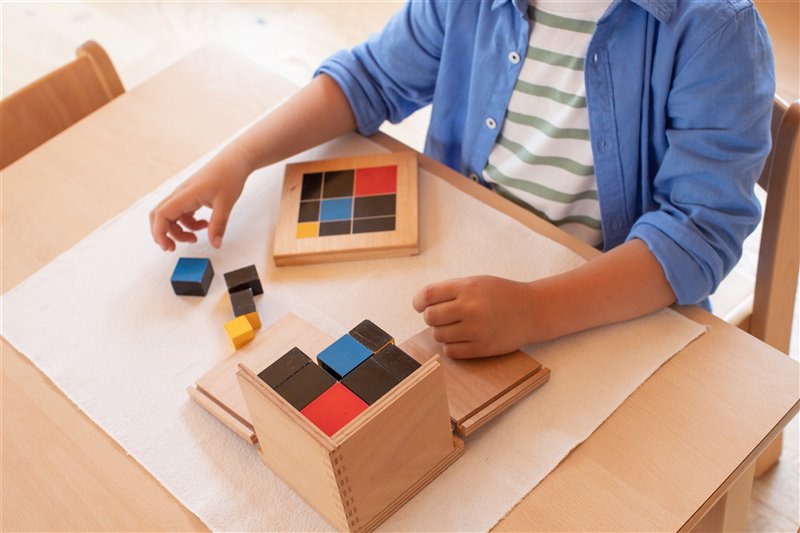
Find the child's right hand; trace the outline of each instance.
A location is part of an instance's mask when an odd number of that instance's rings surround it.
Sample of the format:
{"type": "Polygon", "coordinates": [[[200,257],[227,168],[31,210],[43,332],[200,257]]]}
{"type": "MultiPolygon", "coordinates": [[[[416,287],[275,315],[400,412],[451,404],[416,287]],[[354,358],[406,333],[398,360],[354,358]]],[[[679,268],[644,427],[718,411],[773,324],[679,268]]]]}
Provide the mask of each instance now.
{"type": "Polygon", "coordinates": [[[215,249],[220,247],[230,213],[242,191],[246,180],[252,170],[246,152],[232,144],[179,186],[150,212],[151,233],[155,242],[165,251],[175,251],[176,242],[197,242],[197,237],[194,232],[208,228],[208,240],[215,249]],[[212,210],[211,220],[197,219],[195,215],[196,211],[205,206],[212,210]]]}

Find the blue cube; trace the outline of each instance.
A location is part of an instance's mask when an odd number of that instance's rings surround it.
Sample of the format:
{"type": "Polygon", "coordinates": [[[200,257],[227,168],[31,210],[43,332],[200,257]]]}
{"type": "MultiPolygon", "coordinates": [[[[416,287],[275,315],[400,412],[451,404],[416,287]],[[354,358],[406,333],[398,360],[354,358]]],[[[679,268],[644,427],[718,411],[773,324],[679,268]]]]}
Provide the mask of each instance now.
{"type": "Polygon", "coordinates": [[[360,364],[372,355],[371,351],[349,335],[344,335],[320,353],[317,357],[319,364],[326,370],[340,380],[360,364]]]}
{"type": "Polygon", "coordinates": [[[181,257],[178,261],[171,278],[172,287],[177,295],[206,296],[214,275],[214,271],[209,259],[205,258],[189,258],[181,257]]]}

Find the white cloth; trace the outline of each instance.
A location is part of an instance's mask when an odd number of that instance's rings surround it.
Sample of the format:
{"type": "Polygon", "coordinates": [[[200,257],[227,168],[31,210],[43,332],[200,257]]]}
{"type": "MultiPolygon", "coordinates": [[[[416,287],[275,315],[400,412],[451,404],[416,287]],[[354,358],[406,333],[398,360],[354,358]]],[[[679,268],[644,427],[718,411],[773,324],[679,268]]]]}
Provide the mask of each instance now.
{"type": "MultiPolygon", "coordinates": [[[[2,335],[30,359],[80,408],[213,530],[323,530],[331,527],[262,463],[253,448],[190,400],[185,389],[233,350],[222,326],[232,316],[222,276],[223,272],[255,263],[266,288],[256,303],[263,322],[268,325],[290,311],[338,336],[367,316],[402,340],[422,329],[424,323],[411,307],[411,295],[422,284],[447,277],[485,273],[530,280],[577,266],[582,259],[423,171],[420,177],[421,256],[314,266],[274,268],[270,256],[284,165],[276,165],[253,176],[234,212],[222,250],[217,251],[204,244],[181,245],[175,254],[162,253],[152,242],[148,230],[148,211],[192,171],[197,163],[139,201],[3,297],[2,335]],[[217,275],[206,298],[174,296],[169,280],[178,256],[210,257],[217,275]]],[[[549,383],[468,440],[465,455],[382,526],[390,530],[487,530],[501,518],[578,444],[588,437],[651,373],[704,330],[701,326],[668,310],[629,323],[588,332],[529,349],[553,374],[549,383]]],[[[351,135],[297,157],[296,161],[383,151],[370,141],[351,135]]],[[[258,349],[258,335],[250,348],[258,349]]]]}

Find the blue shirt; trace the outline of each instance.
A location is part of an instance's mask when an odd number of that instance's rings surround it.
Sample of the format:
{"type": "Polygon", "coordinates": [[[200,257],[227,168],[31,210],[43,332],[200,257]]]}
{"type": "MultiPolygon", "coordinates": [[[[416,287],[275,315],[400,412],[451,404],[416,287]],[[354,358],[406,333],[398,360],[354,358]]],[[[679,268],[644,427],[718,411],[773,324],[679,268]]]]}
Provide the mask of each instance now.
{"type": "MultiPolygon", "coordinates": [[[[598,23],[587,51],[585,73],[591,140],[606,250],[634,238],[643,240],[659,261],[680,304],[703,303],[740,258],[742,242],[760,220],[760,206],[752,191],[770,147],[770,119],[775,87],[772,54],[767,31],[750,0],[614,0],[598,23]]],[[[373,134],[385,120],[398,122],[421,107],[433,104],[424,153],[478,180],[501,127],[522,62],[514,63],[509,56],[513,51],[524,57],[529,38],[528,0],[460,1],[412,1],[391,19],[383,31],[351,50],[338,52],[323,63],[317,72],[332,76],[348,98],[361,134],[373,134]]]]}

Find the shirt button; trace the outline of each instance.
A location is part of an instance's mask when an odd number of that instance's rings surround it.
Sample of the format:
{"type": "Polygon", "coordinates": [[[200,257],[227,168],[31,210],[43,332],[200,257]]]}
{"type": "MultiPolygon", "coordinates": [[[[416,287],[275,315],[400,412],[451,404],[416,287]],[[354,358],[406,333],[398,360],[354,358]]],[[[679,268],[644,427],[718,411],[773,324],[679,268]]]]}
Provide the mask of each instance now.
{"type": "Polygon", "coordinates": [[[479,182],[480,179],[478,175],[474,172],[470,174],[469,178],[475,182],[479,182]]]}
{"type": "Polygon", "coordinates": [[[623,225],[621,220],[617,218],[618,219],[613,219],[611,222],[611,229],[614,230],[619,230],[621,229],[623,225]]]}
{"type": "Polygon", "coordinates": [[[495,120],[491,117],[487,117],[485,121],[486,126],[491,129],[495,129],[497,125],[495,120]]]}
{"type": "Polygon", "coordinates": [[[592,57],[593,63],[595,63],[595,65],[598,61],[598,53],[596,52],[595,51],[592,57]]]}
{"type": "Polygon", "coordinates": [[[519,54],[515,51],[513,51],[508,54],[508,58],[511,63],[513,64],[517,64],[519,63],[521,58],[519,54]]]}
{"type": "Polygon", "coordinates": [[[599,148],[601,153],[605,153],[608,149],[608,143],[606,139],[601,139],[599,143],[599,148]]]}

